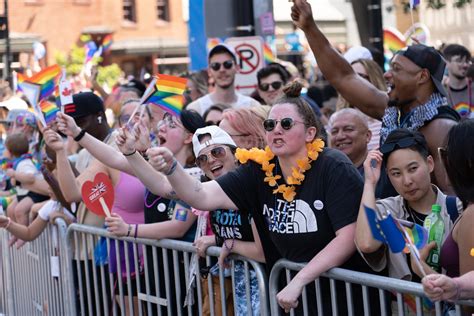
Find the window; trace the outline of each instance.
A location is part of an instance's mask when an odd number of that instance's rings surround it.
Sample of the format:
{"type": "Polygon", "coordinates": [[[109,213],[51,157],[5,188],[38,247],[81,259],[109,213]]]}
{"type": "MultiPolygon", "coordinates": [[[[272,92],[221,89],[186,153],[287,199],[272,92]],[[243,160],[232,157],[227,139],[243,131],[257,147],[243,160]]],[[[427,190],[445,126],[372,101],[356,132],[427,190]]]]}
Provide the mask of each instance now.
{"type": "Polygon", "coordinates": [[[123,0],[123,18],[125,21],[136,22],[136,9],[135,0],[123,0]]]}
{"type": "Polygon", "coordinates": [[[169,12],[169,1],[167,0],[157,0],[156,4],[157,12],[157,19],[163,21],[170,21],[169,12]]]}

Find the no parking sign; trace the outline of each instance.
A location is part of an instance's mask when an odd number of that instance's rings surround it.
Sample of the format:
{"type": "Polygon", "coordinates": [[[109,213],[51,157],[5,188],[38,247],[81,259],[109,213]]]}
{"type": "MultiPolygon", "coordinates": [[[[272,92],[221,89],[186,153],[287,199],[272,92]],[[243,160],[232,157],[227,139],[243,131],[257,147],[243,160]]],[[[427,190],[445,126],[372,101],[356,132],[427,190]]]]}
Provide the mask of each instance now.
{"type": "Polygon", "coordinates": [[[240,69],[236,76],[235,83],[236,89],[241,93],[248,95],[252,93],[257,88],[257,79],[256,75],[259,70],[264,67],[263,46],[263,39],[257,35],[253,37],[234,37],[226,39],[225,43],[235,51],[238,65],[240,69]]]}

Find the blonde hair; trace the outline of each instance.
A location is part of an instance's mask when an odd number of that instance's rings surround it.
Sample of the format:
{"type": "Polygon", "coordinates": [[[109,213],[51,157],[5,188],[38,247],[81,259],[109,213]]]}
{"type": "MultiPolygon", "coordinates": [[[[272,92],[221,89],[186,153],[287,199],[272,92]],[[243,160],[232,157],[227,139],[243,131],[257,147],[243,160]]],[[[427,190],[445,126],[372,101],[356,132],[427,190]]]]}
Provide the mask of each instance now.
{"type": "Polygon", "coordinates": [[[248,147],[250,148],[254,147],[263,148],[266,146],[265,135],[265,131],[263,128],[263,122],[266,118],[269,112],[265,109],[256,109],[259,107],[254,107],[252,108],[228,109],[223,112],[222,118],[227,120],[233,129],[242,134],[247,138],[248,142],[248,147]]]}
{"type": "MultiPolygon", "coordinates": [[[[387,90],[386,82],[383,76],[383,72],[379,65],[375,61],[367,59],[357,59],[350,64],[353,65],[359,62],[363,66],[368,75],[368,79],[378,90],[385,91],[387,90]]],[[[336,109],[339,110],[343,108],[354,107],[351,105],[340,95],[339,96],[336,105],[336,109]]]]}

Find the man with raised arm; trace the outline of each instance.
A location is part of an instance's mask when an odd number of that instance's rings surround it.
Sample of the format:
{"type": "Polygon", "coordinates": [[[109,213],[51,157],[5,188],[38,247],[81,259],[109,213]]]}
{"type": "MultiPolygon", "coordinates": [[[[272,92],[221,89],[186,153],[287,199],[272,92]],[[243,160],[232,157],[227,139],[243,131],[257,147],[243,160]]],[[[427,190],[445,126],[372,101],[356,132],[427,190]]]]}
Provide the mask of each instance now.
{"type": "Polygon", "coordinates": [[[435,162],[434,177],[433,182],[439,186],[444,193],[452,194],[452,189],[446,176],[445,170],[438,157],[438,147],[442,147],[446,136],[450,128],[459,122],[460,116],[448,106],[445,91],[441,83],[445,67],[445,63],[442,57],[434,48],[419,44],[413,45],[396,53],[390,63],[391,69],[384,74],[389,90],[385,92],[379,90],[366,80],[357,75],[349,64],[331,45],[314,21],[311,6],[306,0],[294,0],[291,16],[295,24],[302,29],[325,77],[349,103],[354,105],[369,116],[382,120],[381,139],[382,145],[390,132],[398,128],[406,128],[413,131],[418,130],[424,135],[427,141],[430,153],[433,157],[435,162]]]}

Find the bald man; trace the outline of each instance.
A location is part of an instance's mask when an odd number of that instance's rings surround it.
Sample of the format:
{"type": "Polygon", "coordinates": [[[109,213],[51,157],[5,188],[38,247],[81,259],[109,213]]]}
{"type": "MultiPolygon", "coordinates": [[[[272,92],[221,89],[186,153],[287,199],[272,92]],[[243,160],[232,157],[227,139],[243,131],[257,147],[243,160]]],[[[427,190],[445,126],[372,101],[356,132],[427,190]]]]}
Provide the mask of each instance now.
{"type": "Polygon", "coordinates": [[[361,174],[363,176],[364,171],[363,164],[368,152],[368,144],[370,141],[372,134],[368,127],[368,121],[366,116],[358,110],[350,108],[345,108],[336,112],[330,117],[329,124],[330,146],[332,148],[338,149],[346,154],[361,174]]]}

